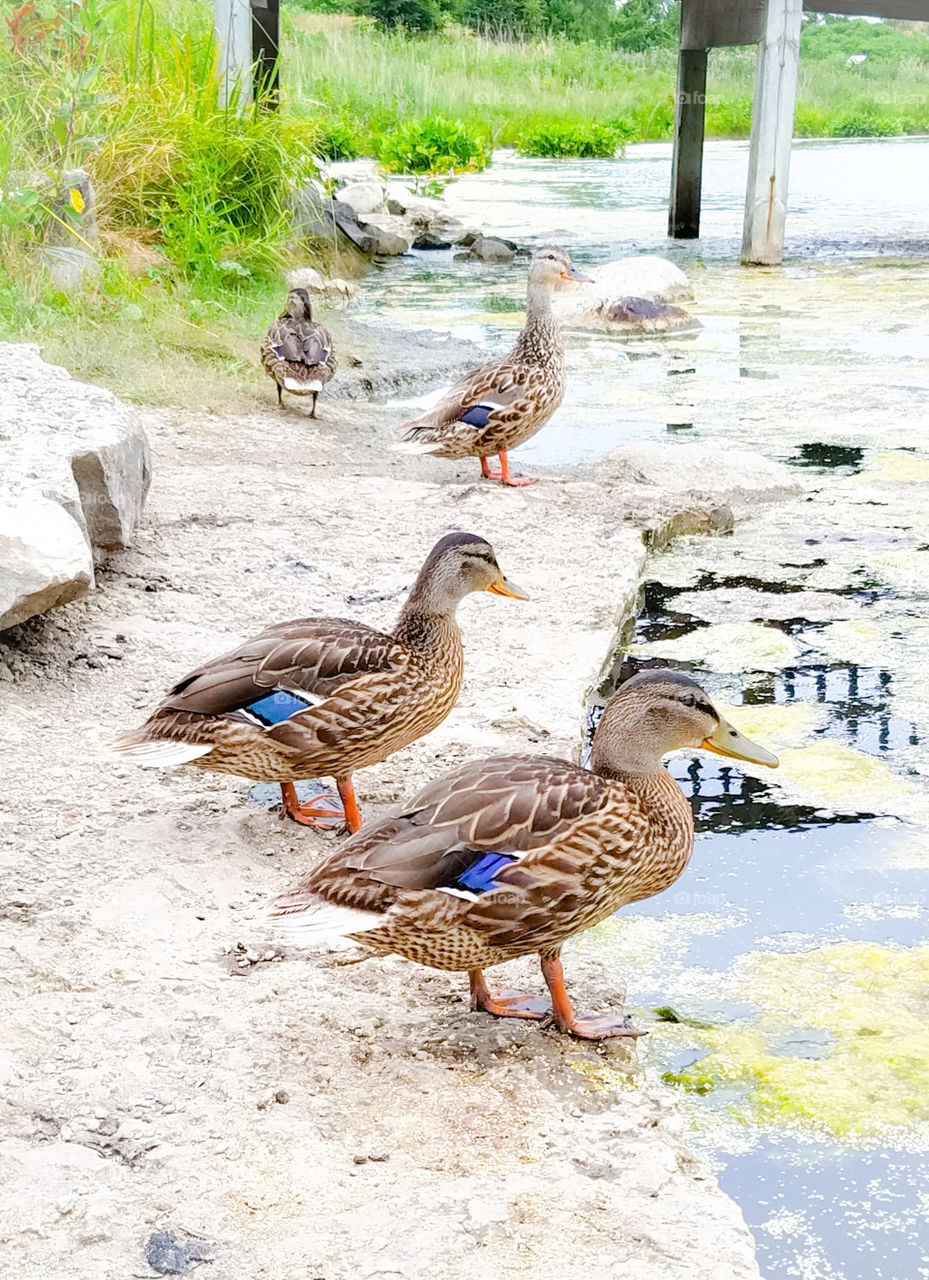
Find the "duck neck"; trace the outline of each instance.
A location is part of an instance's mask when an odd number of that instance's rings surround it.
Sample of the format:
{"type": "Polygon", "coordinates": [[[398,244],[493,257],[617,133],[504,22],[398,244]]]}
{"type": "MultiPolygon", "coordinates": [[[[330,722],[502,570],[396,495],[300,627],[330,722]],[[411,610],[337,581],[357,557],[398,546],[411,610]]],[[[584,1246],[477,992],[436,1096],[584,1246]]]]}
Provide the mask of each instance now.
{"type": "Polygon", "coordinates": [[[446,593],[433,589],[435,584],[418,581],[401,611],[394,633],[396,639],[411,648],[430,651],[450,646],[459,648],[461,643],[460,632],[455,615],[459,600],[450,598],[446,593]]]}
{"type": "Polygon", "coordinates": [[[552,293],[550,286],[542,283],[530,283],[528,291],[526,321],[517,341],[515,351],[519,357],[532,361],[549,361],[562,355],[562,342],[560,328],[553,314],[551,305],[552,293]]]}
{"type": "Polygon", "coordinates": [[[618,767],[604,765],[594,770],[602,775],[621,783],[624,787],[636,794],[654,827],[659,827],[667,834],[672,844],[688,856],[693,845],[694,821],[691,805],[681,788],[660,760],[645,770],[625,765],[618,767]]]}

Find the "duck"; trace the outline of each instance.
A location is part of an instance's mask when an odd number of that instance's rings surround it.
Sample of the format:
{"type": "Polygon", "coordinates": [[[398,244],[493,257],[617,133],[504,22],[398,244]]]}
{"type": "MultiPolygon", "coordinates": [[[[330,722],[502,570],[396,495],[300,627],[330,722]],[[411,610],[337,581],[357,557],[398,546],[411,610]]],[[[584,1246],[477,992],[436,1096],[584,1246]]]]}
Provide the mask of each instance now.
{"type": "Polygon", "coordinates": [[[330,617],[303,618],[273,625],[242,646],[194,670],[175,684],[141,727],[121,733],[108,744],[109,754],[142,766],[163,768],[184,764],[280,785],[283,813],[304,826],[326,827],[341,816],[350,833],[360,830],[361,818],[354,791],[353,773],[378,762],[430,732],[446,718],[457,700],[463,679],[463,646],[455,612],[464,596],[476,590],[527,601],[528,594],[504,577],[491,544],[476,534],[458,531],[442,536],[429,553],[390,634],[354,621],[330,617]],[[300,803],[293,782],[322,776],[335,778],[337,792],[300,803]]]}
{"type": "Polygon", "coordinates": [[[399,427],[398,450],[433,454],[451,459],[473,456],[480,458],[482,476],[516,487],[534,484],[536,479],[510,471],[508,453],[534,435],[561,405],[565,392],[566,378],[563,345],[560,328],[552,312],[552,294],[560,280],[586,281],[590,280],[573,267],[568,253],[558,246],[543,246],[534,253],[529,264],[526,321],[512,350],[505,355],[486,362],[462,378],[429,411],[399,427]],[[487,459],[496,453],[500,470],[492,470],[487,459]]]}
{"type": "Polygon", "coordinates": [[[294,288],[288,293],[286,305],[278,319],[274,321],[265,334],[260,350],[261,363],[276,385],[279,406],[283,408],[283,390],[298,395],[312,395],[311,417],[315,419],[318,396],[321,390],[334,376],[337,366],[331,335],[322,325],[313,320],[311,302],[306,288],[294,288]]]}
{"type": "Polygon", "coordinates": [[[626,906],[666,890],[685,870],[693,849],[694,823],[690,803],[662,761],[668,753],[694,748],[773,767],[778,759],[734,728],[690,675],[671,669],[648,669],[626,680],[608,701],[595,734],[588,768],[551,757],[514,754],[468,762],[433,780],[393,815],[372,823],[313,868],[293,889],[274,898],[267,911],[281,937],[304,947],[347,937],[375,953],[396,955],[433,968],[469,973],[471,1009],[498,1016],[552,1021],[562,1031],[588,1041],[641,1034],[624,1014],[577,1015],[566,988],[560,955],[565,942],[626,906]],[[549,1000],[541,1000],[521,991],[493,992],[483,970],[529,954],[538,954],[549,1000]]]}

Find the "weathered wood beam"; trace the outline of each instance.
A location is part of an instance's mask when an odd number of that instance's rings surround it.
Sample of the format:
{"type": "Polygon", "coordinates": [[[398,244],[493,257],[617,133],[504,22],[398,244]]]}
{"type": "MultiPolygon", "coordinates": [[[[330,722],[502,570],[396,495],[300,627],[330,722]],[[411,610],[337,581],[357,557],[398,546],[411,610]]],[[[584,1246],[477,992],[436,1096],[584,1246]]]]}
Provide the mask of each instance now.
{"type": "Polygon", "coordinates": [[[762,37],[764,28],[765,0],[740,0],[739,4],[728,0],[682,0],[680,49],[700,49],[757,43],[762,37]]]}
{"type": "Polygon", "coordinates": [[[267,107],[276,108],[278,104],[280,35],[279,0],[251,0],[252,21],[251,38],[255,99],[267,107]]]}
{"type": "Polygon", "coordinates": [[[707,62],[708,55],[705,49],[682,49],[679,53],[668,230],[669,237],[685,239],[698,237],[700,224],[707,62]]]}
{"type": "Polygon", "coordinates": [[[752,115],[749,166],[741,259],[746,264],[777,265],[782,261],[789,171],[799,60],[799,44],[802,19],[802,0],[768,0],[764,36],[759,44],[752,115]]]}
{"type": "Polygon", "coordinates": [[[214,29],[218,54],[218,72],[221,102],[238,110],[243,110],[251,98],[251,14],[248,0],[214,0],[214,29]]]}

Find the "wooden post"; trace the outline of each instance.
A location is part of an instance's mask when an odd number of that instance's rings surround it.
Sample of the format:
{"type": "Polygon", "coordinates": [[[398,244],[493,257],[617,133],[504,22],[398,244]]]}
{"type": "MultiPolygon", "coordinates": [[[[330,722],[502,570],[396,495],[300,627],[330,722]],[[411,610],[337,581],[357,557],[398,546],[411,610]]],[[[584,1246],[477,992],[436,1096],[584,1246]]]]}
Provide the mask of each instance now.
{"type": "Polygon", "coordinates": [[[803,0],[768,0],[764,31],[758,50],[751,130],[749,167],[742,246],[742,262],[746,264],[777,265],[782,261],[790,158],[797,83],[803,0]]]}
{"type": "Polygon", "coordinates": [[[669,208],[668,235],[674,238],[695,238],[699,236],[707,65],[707,49],[682,48],[679,52],[671,185],[669,208]]]}
{"type": "Polygon", "coordinates": [[[251,66],[252,62],[251,39],[251,19],[249,0],[214,0],[214,29],[218,53],[218,71],[221,103],[238,111],[244,110],[251,97],[251,66]]]}
{"type": "Polygon", "coordinates": [[[254,100],[274,110],[279,104],[279,0],[251,0],[252,21],[251,26],[251,43],[254,66],[254,100]]]}

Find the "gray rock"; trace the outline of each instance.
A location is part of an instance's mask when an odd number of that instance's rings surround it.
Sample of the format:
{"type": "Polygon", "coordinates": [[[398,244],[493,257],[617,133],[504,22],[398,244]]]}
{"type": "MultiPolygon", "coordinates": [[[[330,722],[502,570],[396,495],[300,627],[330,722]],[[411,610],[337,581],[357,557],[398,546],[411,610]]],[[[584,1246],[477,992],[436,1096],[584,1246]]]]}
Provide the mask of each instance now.
{"type": "Polygon", "coordinates": [[[755,451],[696,444],[654,444],[645,443],[620,447],[607,455],[598,463],[597,472],[600,481],[656,486],[666,493],[694,493],[714,503],[728,505],[737,515],[746,514],[756,502],[780,500],[801,493],[802,486],[786,466],[755,451]]]}
{"type": "Polygon", "coordinates": [[[325,277],[315,268],[307,266],[291,270],[287,275],[287,284],[290,289],[302,287],[314,293],[318,293],[330,299],[345,300],[353,298],[358,292],[358,286],[352,282],[341,278],[325,277]]]}
{"type": "Polygon", "coordinates": [[[610,326],[631,334],[648,334],[692,331],[702,329],[701,323],[682,308],[675,305],[640,297],[624,297],[599,307],[599,314],[610,326]]]}
{"type": "Polygon", "coordinates": [[[150,479],[149,446],[137,415],[108,391],[74,381],[66,371],[44,363],[36,346],[0,343],[0,630],[87,593],[94,586],[94,555],[128,545],[141,514],[150,479]]]}
{"type": "Polygon", "coordinates": [[[490,262],[507,262],[512,260],[516,255],[518,247],[513,243],[494,236],[479,235],[471,242],[469,252],[471,257],[490,262]]]}
{"type": "Polygon", "coordinates": [[[359,222],[364,232],[371,238],[373,245],[371,250],[375,255],[398,256],[408,252],[413,243],[415,232],[406,221],[389,214],[369,214],[360,217],[359,222]]]}
{"type": "Polygon", "coordinates": [[[424,227],[414,241],[414,247],[420,249],[445,249],[459,244],[468,233],[468,229],[458,219],[444,211],[436,214],[424,227]]]}
{"type": "Polygon", "coordinates": [[[189,1240],[179,1241],[171,1231],[153,1232],[146,1243],[145,1254],[146,1261],[153,1270],[166,1275],[181,1275],[188,1274],[194,1264],[203,1261],[213,1261],[215,1256],[212,1247],[202,1240],[189,1240]]]}
{"type": "Polygon", "coordinates": [[[86,250],[74,244],[66,245],[46,245],[39,251],[42,261],[51,282],[56,289],[67,295],[73,294],[82,288],[86,283],[98,280],[102,274],[101,264],[95,256],[86,250]]]}
{"type": "Polygon", "coordinates": [[[356,218],[360,220],[366,215],[389,212],[384,184],[371,180],[351,183],[337,190],[337,199],[351,209],[356,218]]]}
{"type": "Polygon", "coordinates": [[[54,197],[52,208],[57,217],[50,220],[47,230],[48,243],[54,245],[58,244],[75,245],[76,239],[69,228],[73,227],[85,241],[95,248],[99,246],[99,238],[96,215],[97,202],[94,188],[89,174],[85,169],[79,168],[63,172],[60,187],[54,197]]]}

